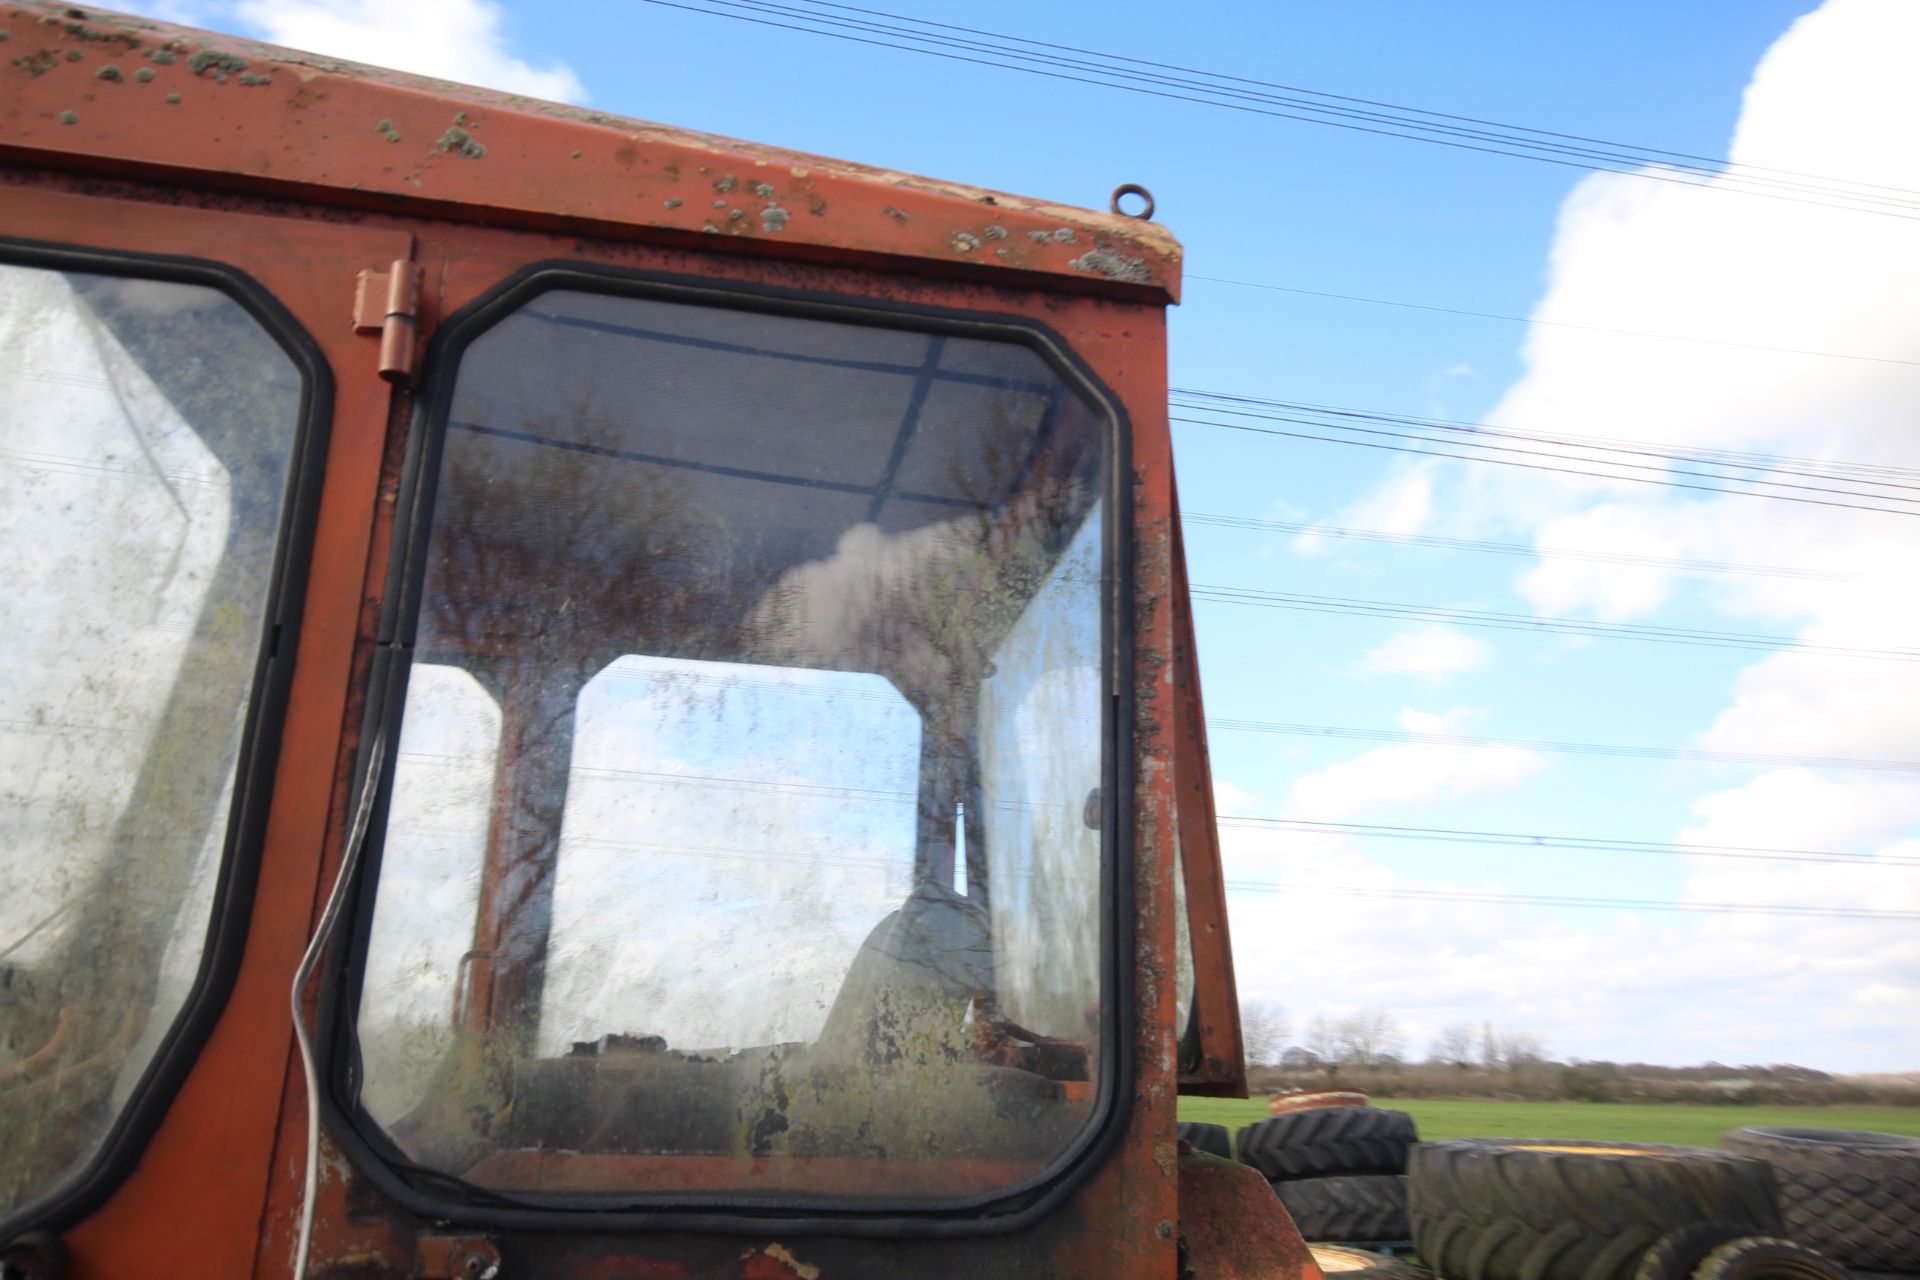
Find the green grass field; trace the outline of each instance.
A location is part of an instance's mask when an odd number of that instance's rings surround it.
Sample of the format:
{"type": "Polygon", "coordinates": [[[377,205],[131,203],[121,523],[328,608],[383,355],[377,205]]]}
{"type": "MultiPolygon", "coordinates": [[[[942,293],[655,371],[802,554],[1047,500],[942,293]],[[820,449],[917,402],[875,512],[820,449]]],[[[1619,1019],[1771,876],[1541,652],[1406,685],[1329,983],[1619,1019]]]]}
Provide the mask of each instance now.
{"type": "MultiPolygon", "coordinates": [[[[1920,1137],[1920,1108],[1886,1107],[1773,1107],[1610,1104],[1599,1103],[1400,1100],[1382,1098],[1376,1105],[1412,1114],[1422,1140],[1464,1137],[1509,1137],[1587,1139],[1717,1147],[1721,1135],[1729,1129],[1748,1126],[1785,1126],[1869,1130],[1920,1137]]],[[[1233,1130],[1268,1115],[1265,1097],[1246,1100],[1182,1098],[1178,1110],[1180,1120],[1219,1123],[1233,1130]]]]}

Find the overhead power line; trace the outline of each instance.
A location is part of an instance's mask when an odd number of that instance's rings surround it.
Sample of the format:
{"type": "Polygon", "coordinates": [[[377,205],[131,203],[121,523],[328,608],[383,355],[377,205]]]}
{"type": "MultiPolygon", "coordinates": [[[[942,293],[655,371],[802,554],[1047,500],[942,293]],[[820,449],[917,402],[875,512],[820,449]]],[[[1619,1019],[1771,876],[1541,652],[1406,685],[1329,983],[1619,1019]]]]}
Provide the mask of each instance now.
{"type": "Polygon", "coordinates": [[[1491,748],[1630,759],[1658,759],[1771,767],[1798,767],[1889,772],[1920,772],[1920,761],[1722,751],[1677,747],[1673,748],[1642,745],[1592,743],[1366,728],[1217,717],[1207,718],[1209,730],[1449,747],[1491,748]]]}
{"type": "Polygon", "coordinates": [[[1424,889],[1410,887],[1380,888],[1320,884],[1311,882],[1276,882],[1227,880],[1224,887],[1231,893],[1310,893],[1401,900],[1559,908],[1649,910],[1686,913],[1768,915],[1808,918],[1899,921],[1920,920],[1920,912],[1871,909],[1770,904],[1668,901],[1646,899],[1543,895],[1424,889]]]}
{"type": "Polygon", "coordinates": [[[1582,444],[1571,439],[1478,429],[1467,423],[1451,428],[1408,416],[1300,405],[1289,412],[1276,403],[1274,413],[1209,405],[1190,400],[1175,400],[1173,408],[1211,414],[1205,418],[1173,413],[1172,422],[1278,437],[1507,466],[1543,472],[1892,515],[1920,516],[1920,498],[1885,490],[1913,488],[1903,479],[1876,480],[1859,471],[1803,472],[1771,465],[1713,461],[1672,452],[1651,454],[1612,446],[1582,444]],[[1769,478],[1768,473],[1836,479],[1834,485],[1814,485],[1769,478]],[[1531,448],[1487,443],[1496,438],[1536,441],[1548,447],[1531,448]],[[1638,463],[1617,455],[1637,453],[1669,460],[1663,464],[1638,463]],[[1671,462],[1725,468],[1729,471],[1694,470],[1671,462]],[[1279,423],[1305,430],[1257,424],[1279,423]]]}
{"type": "Polygon", "coordinates": [[[1800,568],[1556,547],[1514,542],[1486,541],[1333,526],[1309,522],[1283,521],[1212,513],[1184,512],[1183,524],[1336,539],[1543,559],[1554,559],[1663,569],[1688,573],[1744,575],[1827,581],[1863,581],[1867,575],[1800,568]]]}
{"type": "Polygon", "coordinates": [[[1322,836],[1352,836],[1444,843],[1606,853],[1632,853],[1780,861],[1834,863],[1877,867],[1920,866],[1920,856],[1848,853],[1843,851],[1643,841],[1608,837],[1595,837],[1279,818],[1221,815],[1217,820],[1222,827],[1275,830],[1322,836]]]}
{"type": "Polygon", "coordinates": [[[1268,412],[1309,413],[1338,419],[1387,423],[1428,431],[1448,440],[1460,437],[1515,440],[1674,462],[1817,479],[1846,480],[1869,486],[1920,492],[1920,468],[1896,464],[1794,456],[1725,449],[1679,447],[1655,441],[1514,428],[1500,425],[1190,388],[1172,388],[1169,400],[1193,402],[1190,406],[1232,415],[1257,417],[1268,412]]]}
{"type": "Polygon", "coordinates": [[[1194,584],[1190,591],[1195,600],[1331,614],[1450,623],[1475,627],[1735,649],[1801,653],[1876,660],[1909,661],[1920,659],[1920,648],[1877,648],[1810,643],[1786,636],[1621,623],[1612,623],[1339,596],[1321,596],[1247,588],[1194,584]]]}
{"type": "Polygon", "coordinates": [[[1389,438],[1462,450],[1446,457],[1548,470],[1570,470],[1526,459],[1579,463],[1573,474],[1699,490],[1692,480],[1713,481],[1713,491],[1833,507],[1856,507],[1896,514],[1920,514],[1920,473],[1904,466],[1682,449],[1656,443],[1537,432],[1437,418],[1207,391],[1174,390],[1169,399],[1170,409],[1213,416],[1173,416],[1174,421],[1297,439],[1300,433],[1255,426],[1251,422],[1275,422],[1314,429],[1312,438],[1366,444],[1389,438]]]}
{"type": "Polygon", "coordinates": [[[703,0],[699,3],[649,0],[664,7],[878,47],[1261,116],[1307,123],[1590,171],[1619,173],[1648,180],[1903,218],[1920,217],[1920,193],[1896,187],[1735,162],[1342,95],[1045,42],[820,0],[802,0],[801,6],[761,0],[703,0]]]}
{"type": "Polygon", "coordinates": [[[1659,341],[1688,343],[1821,358],[1920,367],[1920,360],[1746,342],[1695,335],[1674,334],[1539,318],[1373,297],[1189,273],[1183,273],[1183,279],[1303,296],[1450,315],[1659,341]]]}

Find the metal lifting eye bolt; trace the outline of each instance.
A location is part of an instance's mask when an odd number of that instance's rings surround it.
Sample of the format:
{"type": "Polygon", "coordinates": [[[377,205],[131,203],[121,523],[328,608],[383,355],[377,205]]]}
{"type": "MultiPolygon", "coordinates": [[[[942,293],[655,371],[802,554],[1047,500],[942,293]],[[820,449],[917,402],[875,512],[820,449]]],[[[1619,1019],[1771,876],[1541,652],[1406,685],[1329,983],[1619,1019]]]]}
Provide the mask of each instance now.
{"type": "Polygon", "coordinates": [[[1148,222],[1153,218],[1155,210],[1155,202],[1150,192],[1143,186],[1133,183],[1125,183],[1115,188],[1110,199],[1110,211],[1116,215],[1135,218],[1148,222]],[[1122,208],[1122,199],[1128,196],[1138,196],[1144,203],[1144,207],[1138,213],[1130,213],[1122,208]]]}

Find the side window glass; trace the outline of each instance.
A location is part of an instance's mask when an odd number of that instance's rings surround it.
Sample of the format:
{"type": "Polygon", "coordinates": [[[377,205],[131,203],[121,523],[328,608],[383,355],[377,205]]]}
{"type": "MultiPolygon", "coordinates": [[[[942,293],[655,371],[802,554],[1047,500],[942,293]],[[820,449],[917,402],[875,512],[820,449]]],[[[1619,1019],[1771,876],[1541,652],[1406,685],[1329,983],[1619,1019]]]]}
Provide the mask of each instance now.
{"type": "Polygon", "coordinates": [[[1090,520],[1048,572],[990,660],[980,694],[984,834],[995,952],[1002,1005],[1009,1020],[1045,1036],[1071,1039],[1088,1037],[1091,1011],[1080,1001],[1098,967],[1100,938],[1095,919],[1078,906],[1099,897],[1103,689],[1098,662],[1101,547],[1098,520],[1090,520]]]}
{"type": "Polygon", "coordinates": [[[0,684],[0,1213],[37,1201],[90,1163],[157,1053],[200,975],[261,648],[304,390],[300,370],[261,325],[222,291],[198,285],[0,264],[0,650],[7,676],[0,684]]]}
{"type": "MultiPolygon", "coordinates": [[[[826,1205],[985,1198],[1048,1171],[1089,1128],[1103,1072],[1103,833],[1096,828],[1108,757],[1106,549],[1111,426],[1103,407],[1026,343],[644,298],[550,289],[505,314],[458,352],[435,471],[413,640],[417,652],[484,685],[501,709],[484,838],[470,797],[457,847],[398,815],[428,813],[451,789],[401,752],[370,937],[359,969],[364,1108],[381,1150],[494,1195],[739,1198],[826,1205]],[[412,982],[445,1020],[420,1062],[373,1050],[413,1008],[412,982]],[[426,866],[448,889],[446,915],[411,909],[426,866]],[[472,908],[457,940],[423,938],[472,908]]],[[[433,705],[417,671],[403,711],[403,736],[433,705]]]]}
{"type": "Polygon", "coordinates": [[[404,724],[395,771],[395,801],[388,813],[381,879],[391,890],[378,899],[366,968],[369,1005],[361,1011],[361,1048],[368,1083],[362,1101],[373,1115],[392,1122],[420,1103],[430,1089],[433,1071],[451,1045],[476,957],[470,954],[497,775],[502,718],[498,702],[471,672],[453,666],[419,661],[409,675],[410,714],[404,724]]]}

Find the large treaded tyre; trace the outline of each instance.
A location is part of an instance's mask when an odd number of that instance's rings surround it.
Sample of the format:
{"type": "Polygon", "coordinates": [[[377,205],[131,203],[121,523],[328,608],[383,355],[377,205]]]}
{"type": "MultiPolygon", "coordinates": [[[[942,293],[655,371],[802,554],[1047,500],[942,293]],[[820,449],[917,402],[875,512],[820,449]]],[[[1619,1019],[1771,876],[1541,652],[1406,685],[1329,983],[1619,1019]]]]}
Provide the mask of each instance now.
{"type": "Polygon", "coordinates": [[[1694,1272],[1714,1249],[1737,1240],[1753,1238],[1749,1229],[1713,1222],[1697,1222],[1667,1233],[1644,1254],[1636,1269],[1635,1280],[1693,1280],[1694,1272]]]}
{"type": "Polygon", "coordinates": [[[1410,1240],[1406,1179],[1392,1175],[1331,1176],[1273,1183],[1274,1189],[1302,1235],[1307,1241],[1381,1242],[1410,1240]]]}
{"type": "Polygon", "coordinates": [[[1484,1139],[1439,1141],[1415,1147],[1408,1167],[1411,1235],[1424,1262],[1449,1280],[1631,1280],[1645,1252],[1665,1235],[1695,1222],[1710,1221],[1744,1228],[1757,1236],[1779,1232],[1772,1171],[1763,1163],[1722,1151],[1686,1147],[1565,1141],[1484,1139]]]}
{"type": "Polygon", "coordinates": [[[1920,1273],[1920,1139],[1887,1134],[1796,1127],[1757,1127],[1732,1130],[1721,1139],[1729,1151],[1764,1160],[1774,1168],[1786,1233],[1793,1239],[1854,1270],[1920,1273]]]}
{"type": "Polygon", "coordinates": [[[1233,1160],[1232,1141],[1229,1132],[1223,1124],[1201,1122],[1179,1122],[1177,1126],[1177,1137],[1190,1143],[1195,1150],[1224,1159],[1233,1160]]]}
{"type": "Polygon", "coordinates": [[[1771,1237],[1749,1237],[1730,1242],[1713,1250],[1694,1272],[1695,1280],[1850,1280],[1846,1272],[1819,1254],[1789,1240],[1771,1237]]]}
{"type": "Polygon", "coordinates": [[[1427,1269],[1411,1262],[1361,1250],[1316,1243],[1309,1245],[1309,1252],[1329,1280],[1409,1280],[1432,1280],[1432,1273],[1427,1269]]]}
{"type": "Polygon", "coordinates": [[[1396,1174],[1405,1171],[1408,1151],[1418,1139],[1413,1121],[1406,1113],[1369,1107],[1340,1107],[1304,1111],[1268,1118],[1243,1127],[1237,1134],[1238,1158],[1274,1181],[1334,1174],[1396,1174]]]}

